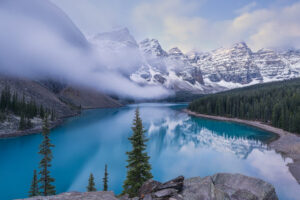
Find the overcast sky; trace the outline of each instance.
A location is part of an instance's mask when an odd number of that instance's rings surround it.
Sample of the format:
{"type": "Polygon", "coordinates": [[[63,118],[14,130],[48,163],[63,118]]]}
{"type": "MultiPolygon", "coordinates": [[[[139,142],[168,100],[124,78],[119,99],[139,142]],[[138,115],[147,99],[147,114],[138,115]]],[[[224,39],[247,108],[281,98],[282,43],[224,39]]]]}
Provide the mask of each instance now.
{"type": "Polygon", "coordinates": [[[131,32],[138,41],[148,37],[158,39],[164,48],[167,50],[172,47],[177,46],[186,52],[193,49],[205,51],[214,49],[223,46],[227,46],[239,41],[243,41],[247,42],[249,46],[255,50],[262,48],[300,48],[300,0],[258,0],[254,1],[246,0],[50,0],[65,11],[74,22],[87,36],[121,27],[128,27],[131,32]]]}

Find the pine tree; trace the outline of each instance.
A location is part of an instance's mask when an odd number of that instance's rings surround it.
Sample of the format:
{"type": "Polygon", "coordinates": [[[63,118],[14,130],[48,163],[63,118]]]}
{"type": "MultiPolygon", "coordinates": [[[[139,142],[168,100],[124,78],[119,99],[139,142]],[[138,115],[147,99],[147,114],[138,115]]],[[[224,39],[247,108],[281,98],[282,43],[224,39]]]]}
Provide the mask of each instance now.
{"type": "Polygon", "coordinates": [[[91,173],[89,177],[87,189],[88,192],[96,191],[95,185],[94,178],[93,174],[91,173]]]}
{"type": "Polygon", "coordinates": [[[19,130],[25,130],[26,128],[26,122],[24,114],[21,114],[19,125],[19,130]]]}
{"type": "Polygon", "coordinates": [[[40,106],[39,113],[41,119],[42,117],[42,120],[45,116],[45,112],[42,104],[40,106]]]}
{"type": "Polygon", "coordinates": [[[135,112],[135,117],[132,128],[133,134],[129,139],[133,147],[132,151],[125,153],[128,155],[127,175],[126,179],[123,186],[123,194],[127,193],[131,198],[137,195],[139,189],[146,180],[153,178],[151,171],[151,166],[149,163],[150,158],[145,151],[146,149],[146,144],[147,140],[145,136],[145,131],[143,127],[142,121],[139,114],[139,109],[137,108],[135,112]]]}
{"type": "Polygon", "coordinates": [[[29,193],[29,197],[37,196],[39,195],[39,191],[38,184],[37,173],[35,169],[34,171],[33,177],[32,181],[31,186],[29,193]]]}
{"type": "Polygon", "coordinates": [[[55,119],[55,113],[53,112],[55,112],[53,108],[51,111],[51,121],[54,121],[55,119]]]}
{"type": "Polygon", "coordinates": [[[43,129],[42,133],[44,138],[40,146],[40,149],[39,154],[41,154],[43,158],[42,159],[39,166],[41,170],[40,173],[39,171],[40,177],[39,181],[41,184],[40,188],[41,190],[41,194],[45,196],[52,195],[56,194],[55,190],[55,186],[51,184],[55,181],[54,180],[50,175],[49,167],[51,167],[51,163],[52,157],[53,159],[51,148],[55,146],[54,145],[50,143],[50,139],[49,136],[50,132],[47,118],[45,118],[44,121],[43,129]]]}
{"type": "Polygon", "coordinates": [[[105,169],[103,181],[103,191],[107,191],[108,189],[108,178],[107,165],[105,165],[105,169]]]}

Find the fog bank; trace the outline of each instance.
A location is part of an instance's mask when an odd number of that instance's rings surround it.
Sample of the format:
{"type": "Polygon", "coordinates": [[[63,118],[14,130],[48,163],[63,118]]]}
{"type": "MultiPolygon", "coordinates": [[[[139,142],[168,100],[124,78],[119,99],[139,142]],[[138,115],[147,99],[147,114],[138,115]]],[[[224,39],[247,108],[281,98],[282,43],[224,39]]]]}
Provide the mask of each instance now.
{"type": "Polygon", "coordinates": [[[138,85],[132,82],[128,79],[128,74],[134,71],[141,63],[140,53],[129,47],[124,47],[119,50],[102,47],[100,48],[90,44],[82,33],[63,11],[47,0],[1,0],[0,5],[0,73],[8,75],[37,79],[50,78],[54,79],[56,78],[65,79],[67,82],[95,88],[100,91],[120,96],[140,99],[145,98],[158,98],[166,96],[171,93],[163,88],[158,86],[144,87],[138,85]]]}

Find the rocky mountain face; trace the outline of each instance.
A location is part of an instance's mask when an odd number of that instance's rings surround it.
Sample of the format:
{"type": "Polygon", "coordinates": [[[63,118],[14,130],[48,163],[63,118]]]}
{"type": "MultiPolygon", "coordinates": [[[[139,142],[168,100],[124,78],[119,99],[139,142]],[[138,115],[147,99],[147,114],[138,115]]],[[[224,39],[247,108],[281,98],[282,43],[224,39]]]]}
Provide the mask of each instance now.
{"type": "Polygon", "coordinates": [[[102,40],[113,42],[116,49],[116,43],[120,46],[126,46],[139,51],[138,56],[141,60],[135,71],[127,76],[130,80],[141,85],[160,85],[176,92],[181,91],[185,91],[197,94],[206,94],[259,83],[295,78],[300,76],[300,50],[277,51],[268,49],[264,49],[254,52],[243,42],[235,44],[229,48],[220,48],[210,52],[202,52],[192,51],[186,54],[176,47],[166,52],[161,46],[157,39],[145,39],[138,44],[126,28],[110,33],[101,34],[95,37],[102,40]]]}
{"type": "Polygon", "coordinates": [[[75,200],[79,199],[100,200],[201,200],[274,200],[278,200],[274,187],[270,184],[258,179],[238,174],[219,173],[212,176],[208,176],[203,178],[197,177],[186,179],[182,176],[180,176],[172,180],[162,183],[153,180],[149,180],[143,184],[139,191],[139,197],[129,198],[127,194],[117,197],[111,192],[84,192],[86,193],[73,192],[63,193],[58,195],[45,197],[36,197],[28,198],[28,200],[75,200]]]}
{"type": "Polygon", "coordinates": [[[300,56],[299,51],[294,51],[278,52],[271,50],[264,49],[254,52],[244,43],[238,43],[229,48],[221,48],[211,52],[203,53],[194,51],[184,55],[178,48],[173,48],[167,53],[161,49],[160,44],[152,45],[148,43],[158,43],[157,40],[145,40],[140,43],[140,48],[150,66],[148,68],[142,67],[136,73],[131,76],[132,80],[138,82],[148,82],[148,84],[161,84],[168,88],[179,90],[191,91],[197,93],[210,93],[260,83],[295,78],[300,76],[300,56]],[[149,54],[146,52],[151,52],[150,56],[152,60],[161,61],[154,66],[149,60],[149,54]],[[145,52],[145,47],[157,48],[156,50],[147,48],[145,52]],[[164,53],[153,54],[153,52],[162,52],[164,53]],[[144,74],[148,74],[147,78],[144,74]]]}

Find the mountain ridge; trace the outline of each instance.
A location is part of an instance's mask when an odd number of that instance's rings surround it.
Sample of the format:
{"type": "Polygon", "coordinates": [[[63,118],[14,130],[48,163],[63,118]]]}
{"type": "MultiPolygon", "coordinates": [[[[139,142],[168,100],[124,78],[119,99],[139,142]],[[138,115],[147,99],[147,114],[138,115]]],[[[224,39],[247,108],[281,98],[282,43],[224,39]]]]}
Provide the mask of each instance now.
{"type": "MultiPolygon", "coordinates": [[[[137,67],[136,71],[127,76],[130,80],[140,85],[157,85],[178,92],[182,91],[197,94],[204,94],[213,93],[260,83],[283,80],[300,77],[300,50],[291,49],[284,51],[278,51],[270,49],[261,49],[257,51],[252,51],[245,42],[238,42],[229,47],[222,47],[209,52],[191,51],[187,53],[183,53],[178,47],[173,47],[167,51],[163,49],[158,40],[147,38],[138,43],[138,46],[128,46],[139,51],[139,54],[142,58],[141,65],[137,67]]],[[[127,29],[118,31],[114,30],[111,34],[126,34],[130,36],[121,36],[124,38],[132,38],[136,41],[127,29]]],[[[127,41],[117,40],[111,39],[125,46],[127,41]]]]}

